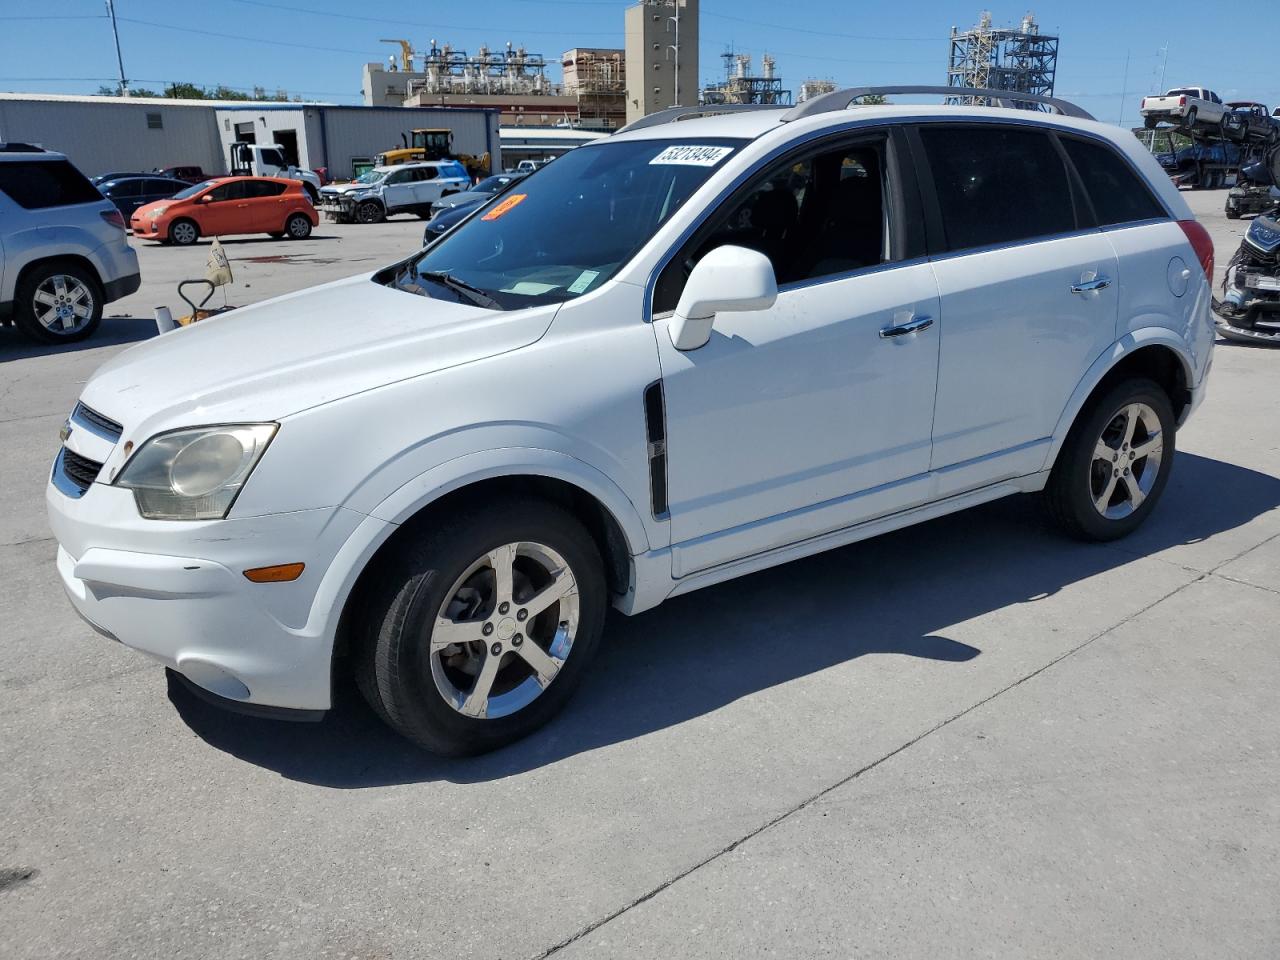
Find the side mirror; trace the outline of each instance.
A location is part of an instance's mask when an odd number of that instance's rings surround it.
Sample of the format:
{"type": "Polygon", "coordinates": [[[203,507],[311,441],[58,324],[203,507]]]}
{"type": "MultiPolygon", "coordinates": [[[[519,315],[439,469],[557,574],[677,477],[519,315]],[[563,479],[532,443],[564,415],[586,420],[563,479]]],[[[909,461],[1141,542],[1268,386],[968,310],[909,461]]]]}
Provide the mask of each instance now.
{"type": "Polygon", "coordinates": [[[702,347],[709,341],[715,314],[722,311],[751,311],[768,309],[775,303],[777,295],[776,277],[770,260],[760,252],[739,246],[725,245],[712,250],[697,263],[689,276],[669,327],[672,343],[678,350],[687,351],[702,347]]]}
{"type": "Polygon", "coordinates": [[[206,194],[200,197],[200,203],[208,203],[213,201],[213,197],[209,194],[206,194]]]}

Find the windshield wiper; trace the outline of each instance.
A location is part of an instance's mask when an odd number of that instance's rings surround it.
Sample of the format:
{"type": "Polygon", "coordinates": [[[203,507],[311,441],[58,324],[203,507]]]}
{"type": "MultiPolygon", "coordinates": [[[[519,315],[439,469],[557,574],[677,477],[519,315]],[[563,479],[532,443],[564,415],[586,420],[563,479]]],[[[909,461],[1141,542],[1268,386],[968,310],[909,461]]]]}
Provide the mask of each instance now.
{"type": "Polygon", "coordinates": [[[461,294],[478,306],[494,309],[502,309],[501,304],[489,296],[480,289],[444,271],[417,271],[416,276],[436,282],[461,294]]]}

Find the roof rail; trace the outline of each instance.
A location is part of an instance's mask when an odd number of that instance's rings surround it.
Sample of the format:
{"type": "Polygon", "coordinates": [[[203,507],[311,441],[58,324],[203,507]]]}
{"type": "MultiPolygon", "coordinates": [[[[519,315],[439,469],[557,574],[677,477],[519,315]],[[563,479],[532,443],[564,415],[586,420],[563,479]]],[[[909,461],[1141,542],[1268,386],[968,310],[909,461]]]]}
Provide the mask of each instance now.
{"type": "Polygon", "coordinates": [[[1031,103],[1049,106],[1058,114],[1082,119],[1095,120],[1092,115],[1068,101],[1042,95],[1006,90],[949,86],[932,86],[898,85],[855,87],[831,92],[803,102],[790,109],[781,119],[787,122],[814,115],[847,109],[856,99],[872,95],[882,96],[893,95],[938,94],[950,97],[977,97],[991,100],[995,106],[1004,106],[1006,101],[1013,103],[1031,103]]]}
{"type": "Polygon", "coordinates": [[[686,107],[675,107],[660,111],[646,116],[615,130],[615,134],[657,126],[663,124],[706,116],[745,111],[788,109],[787,105],[771,104],[709,104],[686,107]]]}

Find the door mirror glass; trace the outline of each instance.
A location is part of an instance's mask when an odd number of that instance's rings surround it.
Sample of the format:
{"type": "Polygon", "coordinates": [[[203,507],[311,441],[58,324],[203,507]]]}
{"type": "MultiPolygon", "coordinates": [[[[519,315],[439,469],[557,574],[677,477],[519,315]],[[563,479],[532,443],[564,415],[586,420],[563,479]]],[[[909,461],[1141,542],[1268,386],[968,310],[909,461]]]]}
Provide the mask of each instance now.
{"type": "Polygon", "coordinates": [[[777,284],[773,267],[768,257],[758,251],[739,246],[725,245],[712,250],[697,263],[690,274],[671,321],[669,329],[673,345],[681,351],[697,349],[709,341],[715,314],[722,311],[754,311],[772,308],[777,296],[777,284]]]}

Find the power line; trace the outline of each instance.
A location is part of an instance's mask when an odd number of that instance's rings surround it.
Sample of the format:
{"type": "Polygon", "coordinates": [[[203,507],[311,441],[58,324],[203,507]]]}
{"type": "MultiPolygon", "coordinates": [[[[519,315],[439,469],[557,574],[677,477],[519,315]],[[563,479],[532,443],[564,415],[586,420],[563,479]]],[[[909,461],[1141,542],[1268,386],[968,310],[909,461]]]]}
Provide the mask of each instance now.
{"type": "MultiPolygon", "coordinates": [[[[306,7],[268,2],[264,0],[232,0],[232,2],[252,6],[360,22],[392,24],[408,27],[419,27],[434,30],[450,30],[492,33],[496,28],[492,25],[467,25],[405,20],[400,18],[385,18],[333,12],[306,7]]],[[[576,30],[562,30],[554,31],[506,27],[509,33],[563,37],[567,35],[584,36],[618,36],[618,31],[606,31],[584,32],[576,30]]]]}

